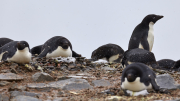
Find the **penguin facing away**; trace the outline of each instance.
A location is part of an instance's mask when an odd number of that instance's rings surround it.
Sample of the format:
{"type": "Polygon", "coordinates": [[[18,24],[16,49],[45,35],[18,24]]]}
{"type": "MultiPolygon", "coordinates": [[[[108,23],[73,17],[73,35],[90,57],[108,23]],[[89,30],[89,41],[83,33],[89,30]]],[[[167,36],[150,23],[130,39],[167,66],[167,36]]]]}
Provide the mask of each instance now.
{"type": "Polygon", "coordinates": [[[14,40],[7,38],[0,38],[0,47],[1,47],[6,44],[14,40]]]}
{"type": "Polygon", "coordinates": [[[173,68],[175,70],[180,72],[180,60],[177,60],[174,65],[173,68]]]}
{"type": "Polygon", "coordinates": [[[157,68],[158,65],[155,58],[154,54],[151,52],[143,49],[137,48],[135,49],[133,49],[125,51],[125,53],[123,55],[122,61],[122,65],[125,66],[130,65],[130,64],[138,62],[143,63],[152,67],[153,68],[157,68]]]}
{"type": "Polygon", "coordinates": [[[155,78],[156,80],[156,75],[149,67],[142,63],[134,63],[129,65],[123,70],[121,80],[121,87],[124,91],[127,90],[133,91],[136,92],[149,89],[154,89],[155,91],[159,91],[160,89],[160,88],[157,84],[155,78]]]}
{"type": "Polygon", "coordinates": [[[43,45],[39,45],[34,47],[30,50],[32,54],[33,55],[37,55],[35,54],[39,55],[41,53],[41,49],[43,45]]]}
{"type": "Polygon", "coordinates": [[[128,51],[130,49],[138,48],[140,48],[150,51],[152,51],[152,49],[154,41],[153,26],[159,19],[163,18],[163,16],[153,14],[149,14],[151,15],[148,15],[143,19],[141,23],[136,26],[133,32],[129,41],[128,51]]]}
{"type": "Polygon", "coordinates": [[[119,45],[113,44],[105,44],[107,45],[103,45],[98,48],[92,52],[91,59],[93,61],[97,61],[99,59],[104,59],[108,61],[109,62],[120,62],[123,55],[124,51],[119,45]]]}
{"type": "Polygon", "coordinates": [[[6,61],[11,61],[19,63],[29,63],[31,60],[31,55],[29,47],[29,44],[25,41],[12,41],[6,44],[0,48],[0,61],[4,61],[8,60],[6,61]]]}
{"type": "Polygon", "coordinates": [[[160,69],[168,70],[173,69],[174,66],[176,62],[174,60],[168,59],[164,59],[157,61],[157,62],[159,66],[159,70],[160,69]]]}
{"type": "Polygon", "coordinates": [[[38,57],[45,57],[49,58],[54,57],[52,58],[59,57],[72,57],[72,56],[76,57],[80,57],[82,55],[77,54],[76,52],[72,51],[72,46],[69,40],[64,37],[60,36],[55,36],[51,38],[44,43],[41,49],[42,50],[38,57]]]}
{"type": "Polygon", "coordinates": [[[180,71],[180,60],[175,61],[171,59],[164,59],[157,61],[157,62],[159,66],[158,70],[159,69],[171,71],[172,70],[176,71],[180,71]]]}

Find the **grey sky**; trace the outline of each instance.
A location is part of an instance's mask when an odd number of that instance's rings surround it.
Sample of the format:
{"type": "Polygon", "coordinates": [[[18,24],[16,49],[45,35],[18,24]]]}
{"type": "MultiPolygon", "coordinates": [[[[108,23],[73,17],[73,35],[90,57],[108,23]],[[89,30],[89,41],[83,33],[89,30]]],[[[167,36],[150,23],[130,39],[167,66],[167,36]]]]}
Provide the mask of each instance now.
{"type": "Polygon", "coordinates": [[[29,43],[31,48],[37,45],[43,44],[45,41],[54,36],[63,36],[67,38],[71,41],[74,50],[79,53],[88,58],[90,58],[92,51],[100,46],[108,43],[112,43],[120,45],[124,50],[127,50],[130,37],[136,25],[139,24],[146,15],[151,14],[163,15],[165,17],[154,24],[154,34],[155,38],[154,45],[152,50],[155,55],[157,60],[167,58],[176,60],[180,58],[180,49],[179,45],[180,41],[179,39],[180,35],[179,28],[180,30],[180,5],[179,7],[180,1],[178,0],[150,0],[152,1],[144,0],[0,0],[0,37],[6,37],[10,38],[14,40],[25,40],[29,43]]]}

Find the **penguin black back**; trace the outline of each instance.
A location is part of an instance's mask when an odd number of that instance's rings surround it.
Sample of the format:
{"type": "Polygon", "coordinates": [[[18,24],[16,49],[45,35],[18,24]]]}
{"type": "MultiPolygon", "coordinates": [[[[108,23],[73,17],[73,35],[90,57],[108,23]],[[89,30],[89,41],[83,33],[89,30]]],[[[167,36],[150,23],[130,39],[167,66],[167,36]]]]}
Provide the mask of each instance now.
{"type": "Polygon", "coordinates": [[[113,44],[105,44],[107,45],[103,45],[98,48],[92,52],[91,58],[93,61],[97,61],[95,60],[106,58],[106,60],[108,60],[110,62],[120,62],[121,57],[122,58],[124,51],[119,45],[113,44]]]}
{"type": "Polygon", "coordinates": [[[169,70],[172,69],[175,64],[175,61],[170,59],[164,59],[157,61],[157,62],[159,66],[159,69],[169,70]]]}
{"type": "Polygon", "coordinates": [[[151,15],[148,15],[143,19],[141,23],[136,26],[131,36],[129,43],[128,50],[131,49],[140,48],[150,51],[152,50],[154,39],[153,29],[153,25],[160,19],[164,17],[162,16],[157,15],[153,14],[149,14],[151,15]]]}
{"type": "Polygon", "coordinates": [[[178,60],[175,62],[175,66],[174,64],[173,69],[180,72],[180,60],[178,60]]]}
{"type": "Polygon", "coordinates": [[[42,46],[44,45],[40,45],[33,47],[31,50],[32,55],[36,55],[35,54],[39,55],[41,52],[42,46]]]}
{"type": "Polygon", "coordinates": [[[156,66],[158,66],[156,62],[156,61],[155,57],[153,53],[143,49],[137,48],[135,49],[128,50],[124,53],[123,57],[122,62],[123,67],[125,64],[126,66],[132,63],[138,62],[143,63],[147,65],[149,65],[153,67],[154,68],[156,66]]]}
{"type": "Polygon", "coordinates": [[[7,38],[0,38],[0,47],[1,47],[6,44],[14,40],[7,38]]]}

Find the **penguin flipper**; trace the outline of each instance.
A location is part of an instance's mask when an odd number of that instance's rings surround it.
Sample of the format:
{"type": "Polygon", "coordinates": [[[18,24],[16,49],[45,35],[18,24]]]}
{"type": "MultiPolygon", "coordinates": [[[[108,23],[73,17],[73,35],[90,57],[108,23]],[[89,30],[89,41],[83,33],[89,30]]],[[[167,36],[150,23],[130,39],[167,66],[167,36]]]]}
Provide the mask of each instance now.
{"type": "Polygon", "coordinates": [[[72,50],[72,57],[81,57],[81,55],[76,53],[76,52],[72,50]]]}
{"type": "Polygon", "coordinates": [[[150,80],[150,82],[152,86],[155,91],[159,91],[160,89],[160,88],[157,84],[155,80],[153,75],[149,76],[150,80]]]}
{"type": "Polygon", "coordinates": [[[140,42],[144,49],[150,51],[149,46],[148,40],[147,39],[147,35],[144,35],[141,40],[141,42],[140,42]]]}
{"type": "Polygon", "coordinates": [[[2,61],[6,61],[8,57],[8,52],[5,52],[2,57],[2,61]]]}
{"type": "Polygon", "coordinates": [[[51,50],[47,49],[45,49],[37,56],[41,58],[43,57],[46,57],[47,53],[51,50]]]}

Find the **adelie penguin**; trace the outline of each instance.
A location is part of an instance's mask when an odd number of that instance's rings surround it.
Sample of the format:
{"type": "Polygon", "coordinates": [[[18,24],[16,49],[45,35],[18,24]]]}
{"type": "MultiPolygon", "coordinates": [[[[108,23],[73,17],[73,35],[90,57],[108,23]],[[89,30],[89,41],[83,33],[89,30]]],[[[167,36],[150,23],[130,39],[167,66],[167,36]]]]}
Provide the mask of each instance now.
{"type": "Polygon", "coordinates": [[[0,47],[1,47],[6,44],[14,40],[7,38],[0,38],[0,47]]]}
{"type": "Polygon", "coordinates": [[[141,23],[136,26],[132,34],[130,39],[129,44],[128,50],[131,49],[137,48],[141,48],[149,51],[152,51],[153,43],[154,43],[154,39],[153,26],[159,19],[163,18],[163,16],[153,14],[149,14],[151,15],[148,15],[143,19],[141,23]]]}
{"type": "Polygon", "coordinates": [[[123,55],[124,51],[121,47],[115,44],[105,44],[107,45],[103,45],[98,48],[92,52],[91,59],[89,60],[96,61],[99,59],[104,59],[108,61],[109,62],[120,62],[123,55]]]}
{"type": "Polygon", "coordinates": [[[33,55],[39,55],[41,53],[41,49],[43,45],[39,45],[34,47],[30,50],[32,54],[33,55]]]}
{"type": "Polygon", "coordinates": [[[175,61],[171,59],[164,59],[157,61],[157,62],[159,66],[159,68],[157,69],[170,70],[180,71],[180,60],[176,61],[175,61]]]}
{"type": "Polygon", "coordinates": [[[43,45],[41,49],[41,52],[38,57],[54,58],[62,56],[60,57],[80,57],[82,56],[76,53],[76,52],[72,50],[72,46],[70,42],[67,38],[60,36],[57,36],[53,37],[46,41],[43,45]]]}
{"type": "Polygon", "coordinates": [[[12,61],[18,63],[29,63],[31,59],[31,55],[29,45],[26,41],[12,41],[6,44],[0,48],[0,61],[7,61],[5,60],[9,61],[12,61]]]}
{"type": "Polygon", "coordinates": [[[127,96],[127,90],[135,92],[138,92],[143,90],[154,89],[155,91],[159,91],[160,89],[161,88],[157,85],[156,80],[156,75],[149,67],[144,64],[140,63],[134,63],[129,65],[123,70],[121,78],[121,87],[127,96]]]}
{"type": "Polygon", "coordinates": [[[143,63],[153,68],[157,68],[158,66],[158,65],[156,61],[156,59],[153,53],[149,51],[143,49],[137,48],[135,49],[133,49],[125,51],[125,53],[123,55],[122,61],[122,65],[125,66],[130,65],[130,64],[138,62],[143,63]]]}

